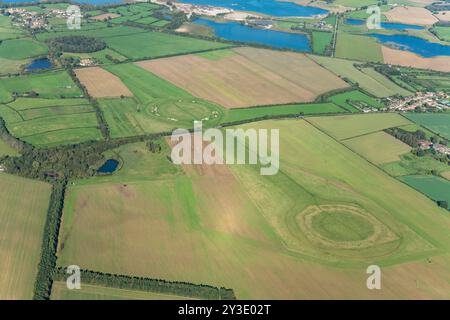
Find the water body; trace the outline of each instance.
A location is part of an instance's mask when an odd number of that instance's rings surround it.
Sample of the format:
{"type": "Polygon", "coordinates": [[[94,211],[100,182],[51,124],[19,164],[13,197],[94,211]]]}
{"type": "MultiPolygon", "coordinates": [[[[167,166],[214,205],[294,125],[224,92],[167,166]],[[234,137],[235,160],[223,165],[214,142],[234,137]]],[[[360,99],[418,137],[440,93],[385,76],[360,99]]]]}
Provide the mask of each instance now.
{"type": "MultiPolygon", "coordinates": [[[[74,3],[88,4],[95,5],[114,4],[121,3],[125,2],[122,0],[73,0],[74,3]]],[[[27,2],[31,3],[32,2],[36,3],[40,1],[26,0],[4,0],[1,2],[6,3],[20,3],[27,2]]]]}
{"type": "Polygon", "coordinates": [[[427,40],[418,37],[407,35],[392,35],[374,34],[370,34],[370,36],[378,39],[382,43],[397,48],[401,50],[408,51],[412,52],[424,57],[450,56],[450,46],[431,42],[427,40]]]}
{"type": "Polygon", "coordinates": [[[103,174],[113,173],[117,168],[120,162],[114,159],[109,159],[96,171],[99,173],[105,173],[103,174]]]}
{"type": "MultiPolygon", "coordinates": [[[[407,24],[397,23],[385,22],[381,22],[381,27],[385,29],[394,30],[403,30],[408,29],[421,30],[425,28],[423,26],[407,24]]],[[[351,25],[365,25],[366,21],[365,20],[355,19],[346,19],[346,24],[351,25]]]]}
{"type": "Polygon", "coordinates": [[[303,34],[297,34],[278,31],[265,29],[258,29],[243,25],[237,22],[232,22],[220,23],[206,19],[200,18],[193,21],[197,24],[208,26],[213,28],[216,36],[227,40],[244,42],[255,43],[283,49],[290,49],[302,52],[310,52],[311,50],[310,42],[307,36],[303,34]]]}
{"type": "Polygon", "coordinates": [[[294,17],[292,16],[301,17],[299,16],[306,17],[317,15],[327,14],[329,11],[316,7],[304,6],[291,2],[284,2],[272,0],[179,0],[180,2],[198,5],[207,5],[226,8],[241,11],[247,11],[279,17],[294,17]]]}
{"type": "Polygon", "coordinates": [[[54,66],[48,58],[41,58],[43,59],[38,59],[34,60],[26,67],[26,71],[29,71],[42,70],[50,69],[54,66]]]}

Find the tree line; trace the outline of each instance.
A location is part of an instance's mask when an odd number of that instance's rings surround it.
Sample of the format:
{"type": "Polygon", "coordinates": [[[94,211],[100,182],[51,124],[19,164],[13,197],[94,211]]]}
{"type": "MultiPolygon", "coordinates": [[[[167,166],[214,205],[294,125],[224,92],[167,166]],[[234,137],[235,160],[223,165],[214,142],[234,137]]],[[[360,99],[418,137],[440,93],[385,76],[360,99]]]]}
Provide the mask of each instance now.
{"type": "MultiPolygon", "coordinates": [[[[141,277],[124,275],[120,275],[98,272],[87,270],[81,270],[81,285],[86,284],[117,288],[150,292],[157,293],[212,300],[235,300],[236,298],[233,289],[202,284],[197,284],[186,282],[171,281],[141,277]]],[[[69,275],[66,272],[66,268],[58,267],[53,277],[53,281],[66,281],[69,275]]]]}

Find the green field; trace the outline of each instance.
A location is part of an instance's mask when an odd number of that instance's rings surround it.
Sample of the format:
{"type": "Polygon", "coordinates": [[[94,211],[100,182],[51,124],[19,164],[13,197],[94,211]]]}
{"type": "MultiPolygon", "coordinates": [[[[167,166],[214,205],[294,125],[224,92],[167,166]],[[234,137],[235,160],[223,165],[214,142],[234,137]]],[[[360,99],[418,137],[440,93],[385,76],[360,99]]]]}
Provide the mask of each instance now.
{"type": "Polygon", "coordinates": [[[52,146],[62,144],[69,144],[102,139],[94,109],[86,99],[53,99],[31,98],[19,98],[12,102],[7,104],[0,105],[0,115],[5,121],[7,127],[12,134],[32,144],[39,146],[52,146]]]}
{"type": "Polygon", "coordinates": [[[131,59],[147,59],[166,56],[175,55],[228,47],[230,45],[222,43],[209,41],[163,33],[153,32],[148,32],[125,36],[104,38],[108,46],[121,54],[131,59]]]}
{"type": "Polygon", "coordinates": [[[371,162],[377,164],[387,163],[400,160],[400,156],[409,152],[412,148],[383,131],[373,133],[346,140],[345,140],[344,144],[371,162]]]}
{"type": "Polygon", "coordinates": [[[404,115],[412,121],[417,123],[450,140],[450,113],[408,113],[404,115]]]}
{"type": "Polygon", "coordinates": [[[312,36],[313,52],[319,54],[324,54],[326,49],[330,44],[332,40],[333,33],[329,32],[325,32],[313,31],[312,36]]]}
{"type": "Polygon", "coordinates": [[[342,32],[338,32],[337,42],[336,47],[336,57],[354,60],[374,62],[383,62],[383,57],[380,44],[375,39],[365,36],[351,34],[342,32]]]}
{"type": "Polygon", "coordinates": [[[323,66],[341,77],[349,79],[350,81],[359,85],[363,89],[369,93],[377,97],[385,97],[397,94],[404,95],[404,96],[411,95],[411,92],[407,91],[374,70],[370,68],[359,69],[355,67],[358,63],[354,61],[350,61],[341,59],[336,59],[327,57],[310,55],[310,57],[323,66]]]}
{"type": "Polygon", "coordinates": [[[439,38],[444,40],[446,41],[450,41],[450,27],[438,26],[433,27],[434,30],[437,34],[439,38]]]}
{"type": "Polygon", "coordinates": [[[29,39],[19,39],[15,40],[5,40],[1,42],[0,47],[0,58],[15,60],[17,60],[41,56],[47,53],[47,46],[39,42],[29,39]]]}
{"type": "Polygon", "coordinates": [[[13,93],[24,94],[34,91],[38,94],[40,98],[68,98],[79,97],[83,94],[65,71],[53,71],[55,72],[50,72],[39,74],[26,75],[14,77],[4,77],[0,79],[0,103],[11,102],[13,93]]]}
{"type": "Polygon", "coordinates": [[[7,155],[14,156],[18,155],[18,152],[7,144],[2,140],[0,138],[0,158],[3,156],[7,155]]]}
{"type": "Polygon", "coordinates": [[[42,238],[51,188],[48,184],[12,176],[4,173],[0,173],[0,268],[2,272],[0,276],[0,299],[31,299],[33,295],[34,284],[40,258],[42,238]]]}
{"type": "Polygon", "coordinates": [[[403,181],[409,185],[413,188],[425,194],[435,201],[447,201],[447,203],[450,203],[450,182],[442,178],[434,176],[425,176],[415,175],[413,176],[404,176],[399,179],[403,181]]]}
{"type": "Polygon", "coordinates": [[[72,182],[68,188],[58,254],[58,265],[77,264],[84,268],[106,272],[225,286],[233,289],[239,299],[278,298],[380,298],[449,297],[449,284],[441,280],[449,273],[442,263],[426,263],[425,258],[431,256],[434,261],[443,261],[450,250],[449,220],[436,205],[424,196],[392,178],[303,120],[277,120],[246,124],[243,128],[280,129],[280,172],[274,176],[261,176],[257,166],[185,166],[183,170],[166,159],[167,146],[159,153],[153,154],[141,143],[119,147],[107,156],[121,159],[122,166],[117,174],[72,182]],[[383,265],[383,287],[396,290],[368,291],[365,285],[367,263],[383,265]],[[346,218],[324,216],[323,212],[343,212],[346,218]],[[321,219],[308,225],[307,218],[311,212],[321,219]],[[414,279],[421,282],[421,287],[410,286],[414,279]],[[335,240],[346,236],[344,243],[335,240]],[[425,268],[430,272],[416,272],[425,268]]]}
{"type": "Polygon", "coordinates": [[[408,120],[398,114],[392,113],[373,113],[371,114],[348,115],[325,117],[312,117],[308,120],[313,124],[337,139],[342,140],[360,136],[380,131],[385,129],[410,124],[408,120]]]}
{"type": "Polygon", "coordinates": [[[283,105],[277,106],[272,106],[253,108],[243,108],[231,109],[226,112],[226,116],[223,122],[230,122],[246,120],[253,119],[265,116],[277,116],[301,114],[308,115],[320,114],[335,113],[341,113],[346,111],[332,103],[313,103],[311,104],[283,105]]]}
{"type": "Polygon", "coordinates": [[[171,295],[161,294],[142,291],[114,288],[98,286],[83,284],[81,290],[71,290],[67,289],[66,283],[60,282],[54,282],[52,288],[51,300],[173,300],[188,299],[188,298],[171,295]]]}
{"type": "Polygon", "coordinates": [[[329,98],[330,101],[348,111],[353,112],[357,112],[367,108],[374,108],[378,109],[383,105],[376,99],[367,95],[362,92],[358,90],[353,91],[346,92],[339,94],[337,94],[329,98]]]}
{"type": "Polygon", "coordinates": [[[107,70],[118,76],[133,94],[133,98],[117,99],[99,99],[100,104],[113,137],[136,135],[145,133],[166,131],[181,127],[192,127],[194,120],[203,120],[205,126],[213,126],[218,124],[223,117],[223,108],[214,104],[194,97],[187,92],[133,64],[107,65],[107,70]]]}
{"type": "Polygon", "coordinates": [[[448,171],[448,165],[447,165],[428,156],[422,157],[418,157],[412,154],[406,154],[401,156],[399,161],[388,163],[381,165],[384,170],[391,175],[396,177],[410,175],[422,175],[431,174],[431,171],[442,173],[448,171]]]}

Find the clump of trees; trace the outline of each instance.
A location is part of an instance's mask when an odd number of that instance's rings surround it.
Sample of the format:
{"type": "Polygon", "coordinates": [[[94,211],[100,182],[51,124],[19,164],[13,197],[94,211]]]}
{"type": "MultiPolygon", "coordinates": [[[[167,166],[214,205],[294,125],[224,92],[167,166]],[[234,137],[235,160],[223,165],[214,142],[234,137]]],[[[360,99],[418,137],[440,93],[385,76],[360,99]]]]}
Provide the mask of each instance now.
{"type": "Polygon", "coordinates": [[[85,53],[95,52],[102,50],[106,48],[106,44],[103,40],[96,38],[92,37],[71,35],[69,36],[58,37],[47,40],[48,44],[53,51],[60,52],[85,53]]]}
{"type": "Polygon", "coordinates": [[[419,146],[419,142],[420,140],[424,140],[426,139],[426,135],[424,131],[420,130],[418,130],[414,132],[409,132],[400,128],[390,128],[385,130],[385,132],[393,136],[397,139],[405,143],[414,148],[416,148],[419,146]]]}

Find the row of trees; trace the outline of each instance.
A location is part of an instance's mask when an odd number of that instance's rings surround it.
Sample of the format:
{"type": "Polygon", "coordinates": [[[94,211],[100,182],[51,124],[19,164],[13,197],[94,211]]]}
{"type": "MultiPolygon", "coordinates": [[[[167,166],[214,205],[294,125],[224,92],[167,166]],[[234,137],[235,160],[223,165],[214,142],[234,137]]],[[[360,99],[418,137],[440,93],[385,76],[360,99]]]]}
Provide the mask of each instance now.
{"type": "Polygon", "coordinates": [[[41,253],[41,259],[39,263],[38,272],[35,283],[34,294],[33,300],[47,300],[50,296],[52,284],[52,277],[56,266],[57,254],[58,238],[61,219],[64,202],[64,197],[66,185],[67,183],[65,179],[54,183],[52,189],[48,211],[44,231],[41,253]]]}
{"type": "MultiPolygon", "coordinates": [[[[98,272],[87,270],[81,270],[81,285],[86,284],[96,285],[123,289],[127,289],[166,294],[203,299],[224,300],[236,300],[234,290],[222,287],[218,287],[202,284],[196,284],[185,282],[176,282],[158,279],[154,279],[134,276],[120,275],[98,272]]],[[[53,280],[58,281],[65,281],[69,275],[66,272],[66,268],[58,268],[54,275],[53,280]]]]}

